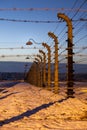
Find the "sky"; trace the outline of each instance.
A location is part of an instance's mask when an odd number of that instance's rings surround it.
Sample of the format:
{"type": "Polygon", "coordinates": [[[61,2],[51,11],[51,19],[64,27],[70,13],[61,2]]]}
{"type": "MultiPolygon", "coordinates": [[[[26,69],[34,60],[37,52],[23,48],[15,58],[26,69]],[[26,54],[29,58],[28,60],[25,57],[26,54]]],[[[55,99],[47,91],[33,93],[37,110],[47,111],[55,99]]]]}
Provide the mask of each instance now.
{"type": "MultiPolygon", "coordinates": [[[[72,18],[74,16],[73,20],[78,20],[79,18],[83,18],[87,19],[87,2],[84,0],[39,0],[0,0],[0,48],[16,48],[14,49],[0,49],[0,61],[25,61],[26,59],[26,55],[33,55],[38,53],[38,49],[16,49],[19,48],[35,48],[33,47],[40,48],[44,49],[43,48],[41,45],[36,45],[34,42],[34,44],[30,46],[26,46],[26,42],[30,39],[32,39],[38,43],[46,42],[49,45],[51,45],[53,41],[49,38],[48,34],[49,30],[50,32],[54,32],[55,35],[58,36],[59,46],[63,44],[67,39],[67,33],[66,35],[67,29],[66,22],[58,22],[59,20],[57,16],[58,13],[64,13],[69,16],[68,17],[72,18]],[[54,21],[57,23],[40,23],[40,21],[54,21]],[[24,56],[17,57],[19,56],[14,57],[10,56],[12,55],[24,55],[24,56]],[[82,9],[78,12],[73,9],[78,9],[78,8],[82,9]],[[18,22],[17,20],[23,20],[23,22],[18,22]],[[55,10],[57,9],[64,9],[62,10],[55,10]],[[9,20],[16,20],[15,22],[9,20]],[[6,58],[7,55],[11,55],[7,57],[6,58]],[[28,10],[28,9],[32,9],[33,10],[28,10]],[[27,21],[27,22],[24,22],[24,20],[27,21]],[[28,22],[30,21],[32,21],[33,22],[28,22]],[[46,9],[47,7],[48,11],[46,9]],[[71,9],[73,10],[68,10],[71,9]],[[61,32],[62,30],[62,34],[61,32]]],[[[81,41],[80,39],[86,35],[87,35],[87,20],[86,22],[82,21],[78,22],[79,23],[73,22],[74,29],[73,33],[74,37],[73,41],[77,43],[76,47],[86,47],[87,39],[87,38],[83,38],[81,41]],[[81,42],[76,42],[79,41],[81,42]]],[[[86,53],[87,55],[87,49],[84,49],[84,56],[86,53]]],[[[79,58],[76,55],[75,60],[79,58]]],[[[64,48],[67,46],[65,42],[64,48]]],[[[81,52],[81,56],[83,53],[83,52],[81,52]]],[[[62,51],[61,49],[60,52],[62,51]]],[[[77,51],[79,50],[74,50],[77,51]]],[[[31,57],[30,60],[31,62],[31,57]]]]}

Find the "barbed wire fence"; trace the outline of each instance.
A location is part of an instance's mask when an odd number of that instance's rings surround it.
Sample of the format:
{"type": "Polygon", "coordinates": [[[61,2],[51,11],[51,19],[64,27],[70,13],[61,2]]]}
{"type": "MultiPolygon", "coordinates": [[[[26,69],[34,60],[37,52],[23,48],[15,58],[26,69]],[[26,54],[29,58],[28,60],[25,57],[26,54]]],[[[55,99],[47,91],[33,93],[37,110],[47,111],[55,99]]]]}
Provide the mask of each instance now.
{"type": "MultiPolygon", "coordinates": [[[[58,43],[59,45],[57,46],[59,46],[57,50],[53,49],[55,48],[55,46],[52,41],[52,44],[50,45],[51,55],[51,61],[50,59],[51,67],[51,83],[50,87],[51,86],[53,82],[54,86],[54,90],[55,89],[55,85],[57,81],[57,88],[55,93],[58,93],[59,85],[60,87],[59,82],[59,80],[61,80],[62,77],[64,81],[66,81],[67,90],[66,95],[67,93],[67,97],[73,97],[74,91],[73,87],[74,85],[74,81],[77,75],[75,75],[79,72],[74,72],[78,69],[75,68],[77,63],[81,63],[82,62],[87,61],[86,54],[87,56],[86,52],[87,48],[86,46],[82,44],[82,46],[76,45],[82,42],[80,41],[85,41],[86,38],[87,40],[87,36],[86,34],[84,35],[80,35],[82,36],[78,37],[78,34],[80,34],[84,28],[85,24],[86,26],[86,21],[83,23],[76,21],[77,22],[73,24],[74,28],[72,26],[71,29],[74,30],[73,32],[72,39],[73,41],[72,42],[68,41],[70,40],[68,36],[68,39],[66,39],[66,28],[65,26],[61,32],[57,35],[59,39],[59,35],[60,37],[59,42],[60,40],[62,44],[60,46],[60,42],[58,43]],[[55,55],[56,51],[58,54],[58,62],[56,59],[56,61],[55,60],[55,55]],[[55,69],[55,63],[57,61],[58,63],[57,69],[55,69]],[[73,35],[75,35],[75,39],[77,39],[77,41],[74,41],[73,39],[74,36],[73,35]],[[56,75],[55,77],[56,70],[58,75],[58,76],[56,75]],[[55,78],[56,77],[58,78],[56,81],[55,78]],[[67,43],[67,42],[71,42],[69,43],[71,44],[67,43]],[[67,52],[68,50],[68,54],[67,56],[67,52]],[[70,58],[71,61],[69,61],[70,58]],[[63,64],[60,63],[65,63],[63,64]],[[67,61],[68,58],[68,62],[67,61]],[[61,69],[61,73],[60,71],[61,69]],[[68,44],[68,47],[67,45],[68,44]]],[[[75,21],[72,19],[79,13],[78,9],[77,12],[73,15],[71,19],[70,18],[71,22],[75,21]]],[[[87,15],[82,13],[79,17],[81,19],[80,17],[83,17],[83,20],[86,15],[87,17],[87,15]]],[[[79,9],[84,5],[86,1],[85,1],[81,4],[79,9]]],[[[57,26],[55,30],[57,30],[58,26],[57,26]]],[[[45,51],[45,52],[47,56],[47,51],[45,51]]],[[[68,32],[68,33],[69,34],[71,32],[68,32]]],[[[49,67],[45,68],[48,69],[48,68],[49,67]]],[[[48,74],[48,73],[49,72],[45,73],[48,74]]],[[[48,60],[47,63],[48,65],[48,60]]],[[[65,15],[64,16],[65,18],[65,15]]],[[[71,30],[70,31],[72,32],[71,30]]]]}
{"type": "MultiPolygon", "coordinates": [[[[22,47],[12,48],[0,48],[1,50],[5,49],[6,50],[19,50],[17,49],[23,50],[27,49],[42,50],[45,54],[45,59],[43,55],[43,54],[38,53],[42,58],[42,59],[33,54],[31,55],[7,55],[0,55],[1,58],[10,57],[19,57],[17,58],[23,57],[27,57],[27,56],[34,61],[26,76],[27,79],[25,80],[30,83],[40,87],[46,87],[50,90],[54,91],[55,93],[59,93],[59,90],[61,86],[61,81],[65,81],[65,84],[67,91],[66,90],[67,97],[73,97],[74,93],[74,83],[76,79],[76,78],[80,80],[80,73],[76,70],[78,70],[78,64],[87,62],[87,47],[85,43],[86,43],[87,39],[87,33],[85,27],[86,29],[87,23],[87,10],[80,9],[85,5],[85,4],[87,1],[85,0],[82,2],[78,9],[74,9],[77,4],[78,4],[77,0],[76,1],[71,9],[59,9],[61,10],[56,9],[52,9],[52,10],[56,10],[61,11],[65,18],[65,16],[69,16],[68,17],[71,22],[73,26],[70,31],[71,32],[67,32],[67,27],[65,23],[64,19],[63,19],[56,21],[40,21],[24,20],[20,20],[10,19],[0,18],[0,20],[10,21],[17,22],[23,22],[48,23],[56,23],[58,24],[52,33],[53,35],[53,37],[47,39],[47,42],[46,42],[49,47],[49,49],[39,46],[41,47],[27,48],[22,47]],[[67,39],[67,34],[69,34],[72,33],[72,42],[68,41],[70,40],[69,37],[67,39]],[[65,26],[60,30],[61,31],[57,33],[57,30],[60,29],[60,24],[62,24],[65,26]],[[68,12],[65,14],[63,14],[66,10],[68,12]],[[70,46],[69,47],[68,42],[70,42],[70,46]],[[78,18],[74,18],[77,16],[78,14],[78,18]],[[70,57],[71,61],[68,61],[70,57]],[[50,40],[51,38],[51,43],[49,42],[50,40]],[[85,33],[82,32],[84,31],[85,33]],[[57,40],[59,41],[54,41],[57,40]],[[80,46],[79,44],[80,42],[80,46]]],[[[12,11],[23,10],[31,11],[36,10],[41,10],[41,9],[21,9],[13,8],[11,9],[0,9],[2,11],[8,10],[12,11]]],[[[47,9],[43,9],[42,10],[47,11],[51,10],[48,7],[47,9]]],[[[84,68],[79,68],[82,69],[84,68]]],[[[82,74],[81,77],[82,79],[82,74]]]]}

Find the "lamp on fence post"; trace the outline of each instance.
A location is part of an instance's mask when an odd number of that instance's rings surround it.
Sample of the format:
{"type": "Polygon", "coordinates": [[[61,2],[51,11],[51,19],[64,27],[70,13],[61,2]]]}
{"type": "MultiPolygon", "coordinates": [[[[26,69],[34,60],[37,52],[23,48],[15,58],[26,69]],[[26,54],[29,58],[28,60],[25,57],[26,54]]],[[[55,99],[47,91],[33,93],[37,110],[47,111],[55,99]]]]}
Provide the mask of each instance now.
{"type": "Polygon", "coordinates": [[[47,86],[48,90],[52,89],[50,88],[51,82],[51,54],[50,45],[49,47],[46,43],[42,43],[43,46],[46,47],[47,51],[48,49],[48,88],[47,86]]]}
{"type": "Polygon", "coordinates": [[[67,55],[68,61],[68,69],[67,82],[67,97],[69,98],[73,98],[74,97],[73,94],[74,94],[73,87],[73,83],[74,85],[73,80],[73,70],[74,72],[73,67],[73,53],[74,55],[73,50],[73,42],[72,29],[72,22],[70,18],[67,18],[69,17],[64,14],[58,13],[57,16],[62,19],[66,21],[67,22],[68,30],[68,41],[67,39],[68,45],[67,49],[68,51],[68,57],[67,55]]]}
{"type": "Polygon", "coordinates": [[[40,50],[38,51],[43,54],[44,58],[43,59],[43,87],[47,86],[46,85],[46,55],[44,51],[40,50]]]}
{"type": "Polygon", "coordinates": [[[28,42],[26,42],[26,45],[32,45],[34,42],[34,44],[38,44],[39,45],[43,43],[39,43],[34,40],[35,39],[30,38],[28,42]]]}
{"type": "Polygon", "coordinates": [[[55,59],[54,57],[55,61],[55,71],[54,74],[55,72],[54,82],[55,86],[54,91],[56,93],[58,93],[59,86],[59,82],[58,71],[58,41],[57,37],[54,33],[50,32],[48,32],[48,35],[52,38],[54,39],[55,45],[55,53],[54,51],[55,55],[55,59]]]}

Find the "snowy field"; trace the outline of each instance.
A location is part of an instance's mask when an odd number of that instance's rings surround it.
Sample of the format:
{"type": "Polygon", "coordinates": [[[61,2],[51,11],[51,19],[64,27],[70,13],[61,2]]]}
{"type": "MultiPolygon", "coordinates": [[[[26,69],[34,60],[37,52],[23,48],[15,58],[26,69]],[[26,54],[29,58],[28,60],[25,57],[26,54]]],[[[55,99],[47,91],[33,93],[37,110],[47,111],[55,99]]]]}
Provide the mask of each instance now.
{"type": "Polygon", "coordinates": [[[74,89],[75,93],[75,98],[71,98],[67,99],[65,94],[66,88],[64,87],[64,83],[61,82],[59,93],[60,94],[55,94],[51,91],[49,91],[45,89],[33,86],[27,83],[21,82],[23,83],[12,83],[14,84],[8,83],[7,85],[7,83],[0,86],[0,130],[87,130],[87,83],[83,83],[77,82],[74,89]]]}

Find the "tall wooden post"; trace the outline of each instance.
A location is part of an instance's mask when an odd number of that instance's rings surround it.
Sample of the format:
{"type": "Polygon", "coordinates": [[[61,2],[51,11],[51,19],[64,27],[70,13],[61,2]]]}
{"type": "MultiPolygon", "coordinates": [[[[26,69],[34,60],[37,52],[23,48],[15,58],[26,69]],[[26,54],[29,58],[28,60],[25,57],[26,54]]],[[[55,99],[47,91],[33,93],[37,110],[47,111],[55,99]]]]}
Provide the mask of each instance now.
{"type": "Polygon", "coordinates": [[[42,43],[43,46],[46,47],[47,51],[48,49],[48,87],[47,87],[49,91],[51,88],[51,54],[50,45],[49,47],[46,43],[42,43]]]}
{"type": "Polygon", "coordinates": [[[58,13],[57,16],[62,19],[66,21],[68,28],[68,38],[67,43],[68,41],[67,45],[68,43],[67,51],[68,49],[68,54],[67,59],[68,57],[68,64],[67,62],[68,66],[67,64],[68,68],[67,82],[67,97],[71,98],[69,97],[73,98],[74,97],[73,94],[74,94],[73,87],[73,83],[74,85],[73,80],[73,53],[74,55],[73,50],[73,41],[72,28],[72,22],[70,18],[64,14],[58,13]]]}
{"type": "Polygon", "coordinates": [[[37,56],[40,60],[40,86],[41,88],[43,83],[42,82],[42,56],[41,55],[37,55],[37,56]]]}
{"type": "Polygon", "coordinates": [[[43,54],[44,58],[43,59],[43,87],[47,86],[46,85],[46,55],[44,51],[40,50],[38,51],[43,54]]]}
{"type": "Polygon", "coordinates": [[[37,68],[37,86],[41,87],[40,86],[40,60],[37,58],[34,59],[36,60],[38,65],[37,68]]]}
{"type": "Polygon", "coordinates": [[[54,33],[50,32],[48,32],[48,35],[52,38],[54,39],[55,45],[55,52],[54,50],[55,55],[54,60],[55,58],[55,66],[54,75],[55,73],[54,78],[54,86],[55,84],[54,92],[57,93],[58,93],[59,86],[59,82],[58,69],[58,41],[57,37],[54,33]]]}

